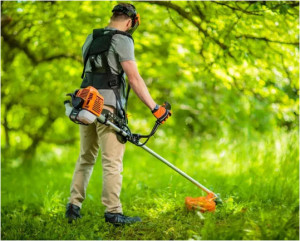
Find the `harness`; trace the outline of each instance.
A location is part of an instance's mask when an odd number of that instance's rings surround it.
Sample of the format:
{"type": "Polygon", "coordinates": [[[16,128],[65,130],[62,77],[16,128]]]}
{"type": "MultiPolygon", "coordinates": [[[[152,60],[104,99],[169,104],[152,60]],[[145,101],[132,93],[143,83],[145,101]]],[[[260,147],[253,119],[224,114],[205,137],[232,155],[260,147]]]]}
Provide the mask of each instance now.
{"type": "Polygon", "coordinates": [[[130,85],[128,85],[126,97],[126,104],[125,109],[122,106],[120,93],[121,89],[122,82],[125,82],[123,77],[124,71],[117,75],[112,73],[110,67],[108,63],[108,52],[111,45],[112,38],[116,34],[121,34],[127,36],[133,40],[132,36],[128,33],[121,31],[117,30],[101,29],[93,29],[93,39],[91,43],[88,47],[83,54],[84,62],[84,66],[81,78],[83,79],[81,86],[81,88],[85,88],[89,86],[92,86],[97,89],[110,89],[114,92],[117,102],[117,112],[118,116],[127,121],[126,112],[125,110],[127,107],[127,102],[130,90],[130,85]],[[101,57],[102,64],[102,68],[96,68],[95,59],[96,61],[97,56],[101,57]],[[87,61],[91,62],[92,72],[85,72],[87,61]]]}

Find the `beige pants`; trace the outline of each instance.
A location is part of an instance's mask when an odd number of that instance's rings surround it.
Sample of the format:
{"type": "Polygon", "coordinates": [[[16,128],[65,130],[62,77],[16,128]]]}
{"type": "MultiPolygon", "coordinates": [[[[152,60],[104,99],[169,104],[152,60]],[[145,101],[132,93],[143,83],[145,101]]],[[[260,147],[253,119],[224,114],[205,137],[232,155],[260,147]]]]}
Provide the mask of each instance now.
{"type": "MultiPolygon", "coordinates": [[[[70,190],[71,194],[69,202],[78,206],[81,208],[82,203],[86,196],[86,191],[91,174],[98,155],[99,146],[101,150],[103,174],[102,199],[102,203],[106,208],[105,212],[118,213],[122,213],[122,206],[120,200],[120,195],[122,183],[122,177],[121,173],[123,170],[123,165],[122,161],[125,149],[125,144],[121,144],[117,139],[115,131],[110,127],[102,124],[97,121],[87,126],[80,125],[80,154],[76,164],[70,190]]],[[[111,107],[105,106],[104,108],[113,112],[115,110],[111,107]]]]}

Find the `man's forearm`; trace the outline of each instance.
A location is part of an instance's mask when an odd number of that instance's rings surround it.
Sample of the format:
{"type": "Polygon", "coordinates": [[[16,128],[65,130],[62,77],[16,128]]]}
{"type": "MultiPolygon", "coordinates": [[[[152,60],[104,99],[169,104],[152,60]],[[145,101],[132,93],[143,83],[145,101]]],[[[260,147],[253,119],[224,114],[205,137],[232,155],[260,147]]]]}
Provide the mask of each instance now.
{"type": "Polygon", "coordinates": [[[130,86],[143,103],[148,106],[151,111],[155,108],[156,104],[152,98],[144,81],[140,75],[137,68],[136,62],[131,60],[127,60],[129,61],[125,61],[121,62],[122,67],[128,78],[130,86]]]}
{"type": "Polygon", "coordinates": [[[148,106],[150,110],[153,110],[156,104],[152,98],[144,81],[141,76],[137,76],[137,77],[130,79],[129,78],[129,83],[131,87],[136,94],[144,104],[148,106]]]}

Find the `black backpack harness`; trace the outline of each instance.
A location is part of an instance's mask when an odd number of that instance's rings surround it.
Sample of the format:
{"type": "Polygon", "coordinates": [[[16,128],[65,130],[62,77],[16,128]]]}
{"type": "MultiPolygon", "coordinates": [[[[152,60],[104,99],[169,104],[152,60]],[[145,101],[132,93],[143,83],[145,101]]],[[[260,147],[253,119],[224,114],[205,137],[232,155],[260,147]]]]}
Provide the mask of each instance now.
{"type": "Polygon", "coordinates": [[[89,86],[92,86],[97,89],[112,89],[116,97],[117,103],[117,115],[123,119],[127,121],[126,112],[127,102],[129,94],[130,89],[130,85],[128,85],[126,97],[126,105],[125,110],[122,106],[121,99],[120,95],[121,85],[123,81],[125,82],[123,78],[124,71],[117,75],[112,73],[110,67],[108,63],[108,52],[111,45],[112,37],[116,34],[121,34],[127,36],[133,40],[132,36],[128,33],[121,31],[117,30],[101,29],[93,29],[93,39],[90,45],[83,54],[84,61],[84,65],[83,72],[81,77],[83,81],[80,88],[85,88],[89,86]],[[101,57],[102,67],[97,69],[95,65],[95,61],[98,55],[101,57]],[[92,72],[85,73],[86,65],[88,60],[91,62],[92,72]],[[102,71],[104,67],[105,72],[102,71]]]}

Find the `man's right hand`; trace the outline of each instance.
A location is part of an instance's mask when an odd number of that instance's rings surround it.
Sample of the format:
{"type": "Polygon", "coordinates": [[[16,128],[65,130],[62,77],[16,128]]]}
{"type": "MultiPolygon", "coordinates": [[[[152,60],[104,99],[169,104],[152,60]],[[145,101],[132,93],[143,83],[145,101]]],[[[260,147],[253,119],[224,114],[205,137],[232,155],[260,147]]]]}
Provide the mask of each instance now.
{"type": "Polygon", "coordinates": [[[172,113],[171,112],[171,107],[169,103],[165,102],[162,106],[156,105],[154,109],[152,111],[153,115],[156,117],[159,122],[163,124],[172,113]]]}

